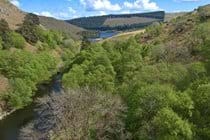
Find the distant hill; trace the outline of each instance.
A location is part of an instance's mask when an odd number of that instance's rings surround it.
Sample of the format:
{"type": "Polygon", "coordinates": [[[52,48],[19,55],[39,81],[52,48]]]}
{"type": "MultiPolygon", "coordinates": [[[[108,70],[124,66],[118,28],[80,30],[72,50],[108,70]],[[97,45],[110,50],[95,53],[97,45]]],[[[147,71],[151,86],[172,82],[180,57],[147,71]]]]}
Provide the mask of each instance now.
{"type": "Polygon", "coordinates": [[[79,39],[81,34],[81,32],[85,31],[85,29],[78,27],[74,25],[68,23],[64,21],[55,19],[50,17],[39,16],[40,22],[45,28],[50,29],[56,30],[69,34],[72,38],[77,39],[79,39]]]}
{"type": "Polygon", "coordinates": [[[166,13],[165,16],[165,21],[168,22],[173,19],[184,15],[188,13],[186,12],[178,12],[176,13],[166,13]]]}
{"type": "Polygon", "coordinates": [[[67,22],[74,25],[87,29],[96,30],[124,30],[136,28],[143,28],[155,22],[160,22],[164,21],[165,13],[164,11],[160,11],[156,12],[145,13],[135,14],[129,14],[111,15],[102,16],[86,17],[69,20],[67,22]]]}
{"type": "MultiPolygon", "coordinates": [[[[10,27],[10,28],[14,30],[17,29],[19,24],[21,24],[24,18],[27,13],[22,11],[15,6],[11,4],[8,0],[0,0],[0,19],[5,19],[8,23],[10,27]]],[[[74,25],[69,24],[64,21],[60,20],[59,20],[52,18],[47,17],[39,16],[41,25],[48,29],[53,29],[59,31],[64,32],[68,34],[75,39],[79,39],[81,35],[80,32],[86,31],[83,29],[74,25]]]]}

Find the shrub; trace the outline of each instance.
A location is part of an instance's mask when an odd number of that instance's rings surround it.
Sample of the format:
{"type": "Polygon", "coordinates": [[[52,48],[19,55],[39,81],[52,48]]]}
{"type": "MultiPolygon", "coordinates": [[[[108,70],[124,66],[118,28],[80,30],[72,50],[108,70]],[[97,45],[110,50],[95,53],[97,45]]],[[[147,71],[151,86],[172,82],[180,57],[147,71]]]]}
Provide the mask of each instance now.
{"type": "Polygon", "coordinates": [[[1,37],[6,33],[10,31],[9,26],[6,20],[5,19],[1,19],[0,22],[0,35],[1,37]]]}
{"type": "Polygon", "coordinates": [[[19,109],[22,108],[32,102],[32,90],[30,86],[28,85],[28,81],[22,79],[16,78],[18,79],[12,79],[10,83],[11,83],[12,89],[10,91],[7,96],[8,103],[11,108],[19,109]]]}
{"type": "Polygon", "coordinates": [[[39,24],[39,20],[38,16],[37,16],[33,14],[27,14],[24,19],[23,23],[18,30],[19,33],[25,38],[27,42],[34,44],[38,41],[39,38],[37,34],[37,27],[39,24]]]}
{"type": "Polygon", "coordinates": [[[195,104],[195,108],[193,112],[193,116],[192,121],[197,127],[195,128],[196,136],[197,139],[209,139],[210,137],[210,127],[207,125],[205,125],[210,123],[210,117],[209,119],[210,113],[210,84],[202,84],[204,85],[199,85],[198,88],[191,92],[191,96],[195,104]]]}
{"type": "Polygon", "coordinates": [[[80,49],[76,42],[72,39],[66,39],[68,40],[64,40],[63,46],[66,48],[70,49],[73,53],[78,53],[80,49]]]}
{"type": "Polygon", "coordinates": [[[3,41],[1,37],[0,38],[0,50],[3,49],[3,41]]]}
{"type": "Polygon", "coordinates": [[[24,47],[26,42],[24,38],[19,34],[15,32],[9,32],[8,34],[7,32],[7,37],[9,37],[5,40],[7,41],[4,41],[4,48],[12,48],[13,47],[21,49],[24,47]]]}
{"type": "Polygon", "coordinates": [[[64,74],[63,81],[65,87],[68,88],[74,88],[83,87],[87,86],[91,88],[98,88],[102,90],[109,91],[113,91],[114,89],[115,72],[110,60],[107,55],[105,50],[100,46],[95,45],[97,46],[92,46],[88,49],[83,51],[79,54],[76,57],[72,63],[72,68],[68,73],[64,74]]]}
{"type": "Polygon", "coordinates": [[[41,83],[50,79],[50,78],[56,71],[57,62],[55,58],[48,54],[48,53],[44,52],[36,54],[32,54],[32,53],[21,50],[16,51],[12,52],[8,51],[4,50],[6,51],[0,51],[0,73],[11,79],[11,84],[12,90],[8,93],[7,100],[12,108],[21,108],[30,103],[32,95],[32,91],[36,91],[36,85],[40,84],[41,83]]]}
{"type": "MultiPolygon", "coordinates": [[[[153,124],[153,119],[158,116],[162,109],[167,108],[168,108],[174,111],[177,117],[181,120],[183,120],[180,118],[188,118],[191,116],[193,107],[193,103],[190,97],[187,93],[179,93],[175,91],[174,91],[172,87],[168,85],[162,85],[156,84],[152,85],[146,84],[145,85],[141,84],[136,84],[138,85],[132,85],[126,90],[124,90],[125,100],[127,101],[128,105],[128,112],[126,122],[126,127],[133,135],[135,140],[136,139],[148,139],[152,138],[152,139],[156,138],[159,132],[154,130],[163,129],[164,129],[168,130],[167,126],[164,126],[156,128],[153,124]]],[[[163,136],[167,136],[168,131],[163,131],[163,136]]],[[[169,126],[170,125],[174,125],[173,122],[167,122],[169,126]]],[[[183,133],[181,131],[180,138],[183,133]]],[[[160,118],[164,120],[166,118],[160,118]]],[[[190,129],[189,127],[190,131],[189,134],[191,131],[191,126],[190,129]]],[[[173,131],[173,128],[172,130],[169,131],[173,131]]]]}
{"type": "Polygon", "coordinates": [[[183,119],[177,115],[173,110],[167,108],[163,108],[158,112],[157,116],[155,116],[152,122],[152,124],[154,128],[155,134],[154,138],[158,140],[163,140],[174,139],[172,140],[178,139],[182,139],[191,140],[193,136],[193,134],[191,126],[189,122],[185,120],[181,120],[183,119]]]}

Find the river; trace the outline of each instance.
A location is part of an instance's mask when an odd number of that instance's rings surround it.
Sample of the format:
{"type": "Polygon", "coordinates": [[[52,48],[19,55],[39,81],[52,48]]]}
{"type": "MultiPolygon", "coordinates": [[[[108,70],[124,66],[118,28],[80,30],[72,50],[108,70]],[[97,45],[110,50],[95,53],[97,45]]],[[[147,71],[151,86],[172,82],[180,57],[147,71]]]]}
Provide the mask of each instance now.
{"type": "MultiPolygon", "coordinates": [[[[31,121],[35,119],[36,115],[35,111],[34,110],[36,106],[36,104],[34,101],[33,103],[24,108],[25,109],[18,110],[8,116],[4,119],[0,121],[0,140],[17,140],[17,139],[19,135],[20,129],[31,121]]],[[[62,88],[60,80],[62,76],[61,74],[57,74],[49,84],[44,84],[39,87],[39,89],[36,94],[39,97],[43,97],[44,95],[51,94],[58,94],[61,92],[62,88]]]]}
{"type": "Polygon", "coordinates": [[[92,42],[95,42],[100,40],[112,37],[120,33],[117,31],[99,31],[99,37],[95,38],[90,38],[88,39],[92,42]]]}

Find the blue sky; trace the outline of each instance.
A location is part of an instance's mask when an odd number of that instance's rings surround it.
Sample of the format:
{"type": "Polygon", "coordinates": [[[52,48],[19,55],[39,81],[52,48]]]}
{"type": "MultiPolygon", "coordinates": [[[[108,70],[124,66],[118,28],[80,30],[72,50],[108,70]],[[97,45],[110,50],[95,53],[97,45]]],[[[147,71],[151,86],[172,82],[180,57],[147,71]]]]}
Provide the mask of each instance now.
{"type": "Polygon", "coordinates": [[[54,17],[58,19],[68,19],[87,16],[102,15],[110,14],[129,13],[135,13],[152,11],[163,10],[167,12],[191,11],[199,6],[207,4],[210,4],[210,0],[11,0],[12,3],[17,6],[21,9],[25,11],[35,13],[40,15],[54,17]]]}

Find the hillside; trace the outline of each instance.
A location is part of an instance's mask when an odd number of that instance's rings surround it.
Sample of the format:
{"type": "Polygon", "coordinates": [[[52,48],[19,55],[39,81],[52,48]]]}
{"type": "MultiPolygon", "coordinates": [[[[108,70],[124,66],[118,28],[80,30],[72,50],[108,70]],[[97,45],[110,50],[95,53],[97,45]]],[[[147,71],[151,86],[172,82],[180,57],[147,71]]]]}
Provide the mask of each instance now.
{"type": "Polygon", "coordinates": [[[165,16],[165,20],[164,21],[168,22],[175,18],[180,17],[178,16],[182,16],[188,12],[178,12],[176,13],[166,13],[165,16]]]}
{"type": "MultiPolygon", "coordinates": [[[[0,0],[0,19],[5,19],[8,23],[11,29],[17,29],[19,24],[21,24],[24,19],[24,18],[27,13],[24,12],[20,10],[15,6],[10,3],[6,0],[0,0]]],[[[85,30],[79,27],[77,27],[74,25],[69,24],[64,21],[60,20],[59,20],[52,18],[40,16],[39,17],[41,25],[48,29],[51,29],[67,33],[68,35],[69,33],[71,37],[75,39],[79,39],[80,37],[80,32],[85,31],[85,30]]]]}
{"type": "Polygon", "coordinates": [[[164,18],[165,14],[163,11],[159,11],[157,12],[144,13],[136,14],[130,14],[112,15],[100,16],[88,17],[80,18],[69,20],[67,22],[74,25],[85,28],[85,29],[100,30],[124,30],[138,28],[143,28],[147,26],[152,24],[153,22],[157,22],[164,21],[164,18]]]}
{"type": "Polygon", "coordinates": [[[192,12],[187,13],[183,15],[171,20],[171,21],[164,24],[155,26],[147,29],[146,33],[143,35],[141,39],[140,38],[141,43],[158,44],[160,43],[160,47],[162,47],[162,49],[166,49],[168,57],[170,57],[170,61],[174,60],[179,61],[188,61],[191,55],[196,53],[198,50],[199,43],[202,42],[202,37],[196,36],[194,35],[198,32],[204,33],[208,31],[208,27],[209,25],[208,23],[210,15],[210,5],[206,5],[206,6],[199,7],[199,8],[192,12]],[[207,28],[202,30],[204,31],[198,31],[203,29],[202,28],[207,28]]]}
{"type": "Polygon", "coordinates": [[[51,29],[63,32],[69,34],[70,34],[71,37],[75,39],[81,38],[80,37],[80,33],[86,30],[84,29],[71,24],[69,24],[64,21],[55,19],[55,18],[40,16],[39,15],[40,22],[45,28],[50,29],[51,29]]]}
{"type": "Polygon", "coordinates": [[[10,28],[15,29],[16,29],[18,24],[21,24],[25,16],[25,13],[21,11],[16,7],[8,2],[7,0],[0,0],[0,19],[5,19],[8,23],[10,27],[10,28]]]}

